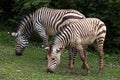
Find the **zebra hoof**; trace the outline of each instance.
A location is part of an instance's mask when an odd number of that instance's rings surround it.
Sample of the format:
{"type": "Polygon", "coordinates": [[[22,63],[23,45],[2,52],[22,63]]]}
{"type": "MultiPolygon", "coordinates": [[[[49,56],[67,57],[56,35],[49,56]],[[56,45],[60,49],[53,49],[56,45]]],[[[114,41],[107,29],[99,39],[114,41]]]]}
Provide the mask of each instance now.
{"type": "Polygon", "coordinates": [[[22,56],[22,53],[17,53],[18,52],[14,53],[17,55],[15,56],[22,56]]]}
{"type": "Polygon", "coordinates": [[[90,76],[90,72],[89,74],[86,75],[89,76],[90,76]]]}
{"type": "Polygon", "coordinates": [[[84,64],[82,64],[81,68],[84,69],[86,69],[84,64]]]}
{"type": "Polygon", "coordinates": [[[99,76],[103,75],[101,74],[103,73],[98,73],[99,76]]]}

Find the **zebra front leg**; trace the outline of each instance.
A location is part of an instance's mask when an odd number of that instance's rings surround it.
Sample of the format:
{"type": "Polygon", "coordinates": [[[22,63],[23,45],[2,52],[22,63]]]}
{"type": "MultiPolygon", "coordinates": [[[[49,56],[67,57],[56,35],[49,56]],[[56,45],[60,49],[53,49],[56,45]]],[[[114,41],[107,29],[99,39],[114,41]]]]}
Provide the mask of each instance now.
{"type": "Polygon", "coordinates": [[[45,52],[46,53],[45,60],[47,60],[47,55],[49,51],[49,47],[48,40],[48,36],[44,37],[43,36],[43,40],[45,52]]]}
{"type": "Polygon", "coordinates": [[[43,25],[38,22],[36,22],[35,26],[35,30],[39,35],[42,39],[43,40],[44,48],[48,47],[48,37],[45,30],[45,26],[44,28],[43,25]],[[39,23],[39,24],[38,25],[38,23],[39,23]]]}
{"type": "Polygon", "coordinates": [[[75,64],[75,60],[77,53],[77,49],[73,48],[74,47],[69,47],[68,51],[69,53],[69,59],[68,70],[69,68],[68,72],[71,73],[72,73],[74,62],[75,64]]]}
{"type": "Polygon", "coordinates": [[[70,73],[72,73],[74,61],[73,63],[73,56],[70,52],[69,54],[69,58],[68,71],[70,73]]]}
{"type": "MultiPolygon", "coordinates": [[[[48,36],[47,36],[44,28],[39,26],[37,28],[36,26],[36,31],[37,31],[40,37],[42,37],[45,50],[46,50],[46,55],[48,52],[48,47],[49,49],[48,42],[48,36]]],[[[44,58],[47,59],[47,56],[44,58]]]]}
{"type": "MultiPolygon", "coordinates": [[[[84,47],[84,55],[87,60],[87,55],[86,57],[87,53],[87,50],[88,46],[84,46],[83,49],[84,47]]],[[[81,68],[85,69],[85,65],[83,63],[81,67],[81,68]]]]}
{"type": "Polygon", "coordinates": [[[47,54],[49,51],[48,39],[47,36],[43,35],[45,36],[42,36],[44,45],[45,53],[46,53],[45,60],[47,60],[47,54]]]}
{"type": "Polygon", "coordinates": [[[90,75],[90,68],[87,62],[86,58],[84,54],[84,50],[82,46],[80,45],[78,45],[77,48],[79,52],[81,59],[83,63],[83,66],[84,64],[87,71],[87,75],[90,75]]]}

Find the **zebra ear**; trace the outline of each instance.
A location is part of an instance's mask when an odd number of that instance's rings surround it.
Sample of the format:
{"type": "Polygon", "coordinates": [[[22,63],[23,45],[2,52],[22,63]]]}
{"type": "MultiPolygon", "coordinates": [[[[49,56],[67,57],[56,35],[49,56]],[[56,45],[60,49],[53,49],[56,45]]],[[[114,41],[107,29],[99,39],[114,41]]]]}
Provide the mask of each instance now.
{"type": "Polygon", "coordinates": [[[50,47],[45,47],[45,50],[49,51],[50,47]]]}
{"type": "Polygon", "coordinates": [[[12,36],[17,37],[18,33],[12,32],[11,34],[12,36]]]}

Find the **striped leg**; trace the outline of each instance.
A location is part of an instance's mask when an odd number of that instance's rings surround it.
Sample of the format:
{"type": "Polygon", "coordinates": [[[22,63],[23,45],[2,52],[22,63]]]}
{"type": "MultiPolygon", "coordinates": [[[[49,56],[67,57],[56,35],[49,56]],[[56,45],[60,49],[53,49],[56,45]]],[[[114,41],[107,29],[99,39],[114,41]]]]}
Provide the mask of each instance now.
{"type": "Polygon", "coordinates": [[[104,54],[103,47],[104,41],[104,37],[101,37],[97,39],[96,42],[97,43],[96,46],[98,52],[99,58],[100,59],[99,62],[99,75],[101,75],[103,71],[104,67],[104,54]]]}
{"type": "Polygon", "coordinates": [[[43,40],[44,46],[44,48],[48,47],[48,37],[44,31],[42,32],[40,32],[40,34],[43,40]]]}
{"type": "Polygon", "coordinates": [[[100,62],[99,63],[100,67],[99,68],[99,75],[101,75],[103,71],[104,67],[104,53],[102,48],[98,48],[99,52],[98,50],[99,54],[100,62]]]}
{"type": "MultiPolygon", "coordinates": [[[[49,49],[46,48],[50,47],[48,45],[48,35],[46,33],[44,28],[39,26],[43,26],[40,24],[39,25],[36,23],[35,27],[37,28],[35,28],[39,35],[40,36],[42,37],[44,45],[44,47],[46,51],[47,54],[48,52],[49,49]]],[[[47,59],[47,55],[45,57],[46,61],[47,59]]]]}
{"type": "Polygon", "coordinates": [[[39,22],[36,22],[35,27],[37,28],[35,28],[39,35],[40,36],[42,37],[44,45],[44,47],[48,47],[48,37],[45,31],[45,28],[43,27],[42,26],[39,22]],[[39,23],[39,24],[38,25],[38,23],[39,23]]]}
{"type": "Polygon", "coordinates": [[[87,75],[90,75],[90,68],[87,62],[86,58],[84,54],[84,50],[82,46],[80,45],[78,46],[77,47],[77,48],[80,54],[81,59],[83,63],[83,66],[84,64],[87,71],[87,75]]]}
{"type": "MultiPolygon", "coordinates": [[[[87,55],[87,50],[88,46],[84,46],[84,55],[86,59],[87,59],[86,53],[87,55]]],[[[81,67],[81,68],[85,69],[85,65],[83,63],[81,67]]]]}
{"type": "Polygon", "coordinates": [[[73,66],[75,62],[75,59],[77,54],[77,50],[74,48],[69,47],[68,51],[69,53],[69,59],[68,70],[69,68],[68,72],[71,73],[72,73],[73,66]]]}
{"type": "Polygon", "coordinates": [[[48,36],[44,34],[46,34],[45,32],[42,33],[41,31],[41,34],[40,34],[43,40],[43,43],[44,43],[45,53],[46,53],[45,60],[47,60],[47,54],[49,50],[47,48],[49,48],[49,46],[48,46],[48,36]],[[42,34],[42,35],[41,34],[42,34]]]}

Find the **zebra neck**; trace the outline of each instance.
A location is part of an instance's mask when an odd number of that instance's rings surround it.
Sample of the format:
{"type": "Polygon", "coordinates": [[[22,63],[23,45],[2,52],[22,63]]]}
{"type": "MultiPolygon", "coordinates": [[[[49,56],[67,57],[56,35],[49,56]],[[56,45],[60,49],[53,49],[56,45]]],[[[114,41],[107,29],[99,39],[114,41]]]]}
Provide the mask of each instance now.
{"type": "Polygon", "coordinates": [[[68,42],[62,41],[61,40],[57,38],[57,39],[54,40],[53,44],[53,48],[60,49],[60,48],[64,49],[67,45],[68,42]]]}
{"type": "Polygon", "coordinates": [[[19,35],[25,37],[25,38],[29,38],[32,32],[30,31],[29,33],[25,32],[19,31],[19,35]]]}
{"type": "Polygon", "coordinates": [[[22,22],[21,20],[21,24],[19,26],[19,30],[18,31],[20,35],[25,35],[23,36],[29,37],[34,30],[33,25],[33,19],[32,14],[30,14],[24,18],[22,22]]]}

